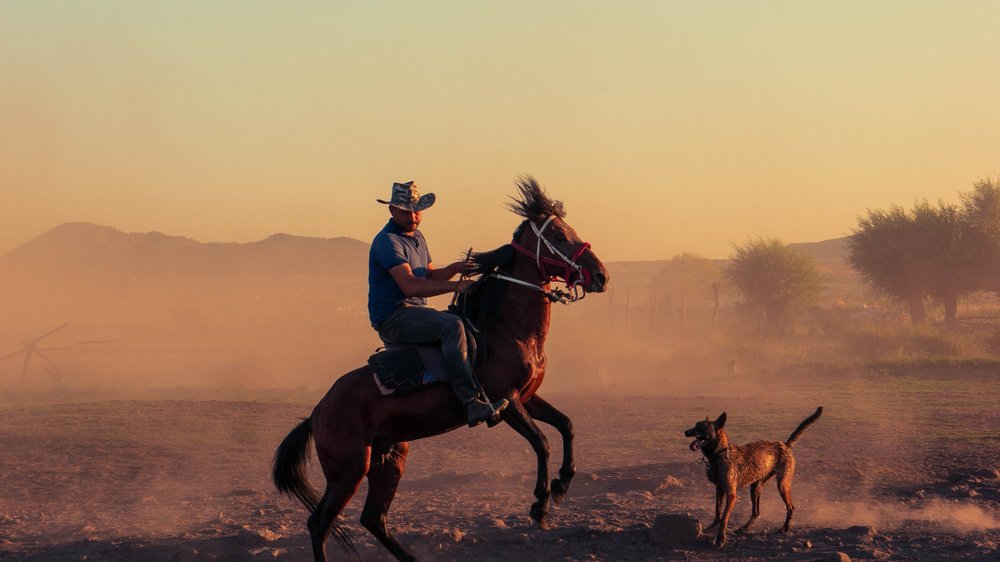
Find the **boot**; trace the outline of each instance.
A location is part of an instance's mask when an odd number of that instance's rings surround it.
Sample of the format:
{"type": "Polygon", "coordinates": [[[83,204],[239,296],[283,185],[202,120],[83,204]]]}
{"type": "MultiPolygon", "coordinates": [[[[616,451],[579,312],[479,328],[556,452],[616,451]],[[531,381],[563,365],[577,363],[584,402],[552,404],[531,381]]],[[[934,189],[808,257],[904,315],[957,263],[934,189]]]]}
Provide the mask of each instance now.
{"type": "Polygon", "coordinates": [[[490,428],[500,422],[500,414],[508,405],[508,401],[504,399],[491,403],[480,398],[479,387],[476,383],[472,373],[465,373],[464,376],[455,377],[449,381],[454,392],[465,408],[469,427],[473,427],[485,421],[490,428]]]}
{"type": "Polygon", "coordinates": [[[463,404],[466,410],[468,426],[473,427],[485,421],[490,428],[496,425],[500,422],[500,414],[509,404],[507,399],[502,399],[492,403],[493,404],[476,397],[463,404]]]}
{"type": "Polygon", "coordinates": [[[485,421],[491,428],[500,422],[500,414],[508,405],[508,401],[503,399],[490,403],[484,392],[480,395],[481,388],[477,381],[471,365],[466,359],[455,371],[449,379],[453,391],[466,410],[468,426],[473,427],[485,421]]]}

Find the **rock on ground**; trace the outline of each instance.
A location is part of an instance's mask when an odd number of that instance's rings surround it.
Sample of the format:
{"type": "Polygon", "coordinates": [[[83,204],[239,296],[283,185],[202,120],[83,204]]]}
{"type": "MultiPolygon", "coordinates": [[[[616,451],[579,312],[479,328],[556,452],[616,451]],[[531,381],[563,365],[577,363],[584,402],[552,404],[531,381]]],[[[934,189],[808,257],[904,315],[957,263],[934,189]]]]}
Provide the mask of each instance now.
{"type": "Polygon", "coordinates": [[[694,516],[677,514],[658,514],[650,530],[650,541],[661,546],[690,545],[696,542],[702,531],[701,523],[694,516]]]}

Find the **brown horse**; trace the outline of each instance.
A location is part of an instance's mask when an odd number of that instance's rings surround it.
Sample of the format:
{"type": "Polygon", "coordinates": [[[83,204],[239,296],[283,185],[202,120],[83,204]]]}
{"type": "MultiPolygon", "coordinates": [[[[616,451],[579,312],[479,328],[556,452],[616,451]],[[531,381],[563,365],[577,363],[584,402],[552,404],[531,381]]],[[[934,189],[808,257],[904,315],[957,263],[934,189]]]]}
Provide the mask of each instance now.
{"type": "MultiPolygon", "coordinates": [[[[562,203],[551,199],[532,177],[518,180],[519,197],[508,206],[524,218],[511,243],[492,251],[473,255],[474,269],[482,276],[474,291],[465,298],[465,310],[481,332],[480,363],[476,371],[489,397],[509,399],[510,404],[501,418],[532,445],[538,463],[535,501],[529,510],[533,519],[543,526],[551,499],[562,499],[575,473],[572,447],[573,431],[569,418],[536,394],[546,372],[545,345],[552,301],[573,302],[588,293],[605,291],[609,273],[590,248],[564,220],[562,203]],[[563,459],[558,478],[549,483],[547,463],[549,455],[548,442],[533,419],[555,426],[563,438],[563,459]],[[552,289],[551,281],[565,281],[568,292],[552,289]]],[[[441,434],[466,425],[462,407],[447,384],[430,384],[404,396],[382,396],[368,366],[351,371],[338,379],[309,416],[286,437],[275,453],[273,479],[279,491],[299,499],[312,512],[307,522],[316,561],[326,561],[325,543],[332,530],[336,541],[356,555],[348,533],[336,520],[367,474],[368,492],[360,521],[399,560],[415,560],[414,556],[391,535],[387,527],[387,514],[405,467],[409,441],[441,434]],[[327,486],[321,498],[307,481],[305,471],[310,437],[314,443],[327,486]]]]}

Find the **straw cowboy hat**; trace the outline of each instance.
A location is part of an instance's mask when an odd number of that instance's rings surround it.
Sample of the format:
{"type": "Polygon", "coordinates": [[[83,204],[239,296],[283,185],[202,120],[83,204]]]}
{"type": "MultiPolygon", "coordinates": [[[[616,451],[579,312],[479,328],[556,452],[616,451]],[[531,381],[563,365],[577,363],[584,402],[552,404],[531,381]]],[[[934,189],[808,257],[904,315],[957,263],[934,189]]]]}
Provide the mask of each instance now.
{"type": "Polygon", "coordinates": [[[428,193],[421,196],[416,186],[413,181],[402,183],[394,183],[392,187],[392,193],[389,201],[377,199],[379,203],[388,205],[408,211],[418,212],[426,209],[433,205],[436,199],[434,193],[428,193]]]}

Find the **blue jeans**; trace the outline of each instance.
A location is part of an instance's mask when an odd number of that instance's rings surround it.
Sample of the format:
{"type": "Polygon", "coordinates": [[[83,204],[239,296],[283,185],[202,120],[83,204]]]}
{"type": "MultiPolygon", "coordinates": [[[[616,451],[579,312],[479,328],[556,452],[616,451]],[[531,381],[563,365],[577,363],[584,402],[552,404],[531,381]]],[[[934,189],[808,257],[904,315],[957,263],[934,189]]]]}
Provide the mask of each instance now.
{"type": "Polygon", "coordinates": [[[463,404],[475,398],[478,392],[473,377],[473,367],[469,358],[465,330],[462,320],[456,315],[422,306],[404,306],[379,323],[377,330],[382,339],[391,343],[423,344],[440,342],[446,371],[445,375],[463,404]]]}

